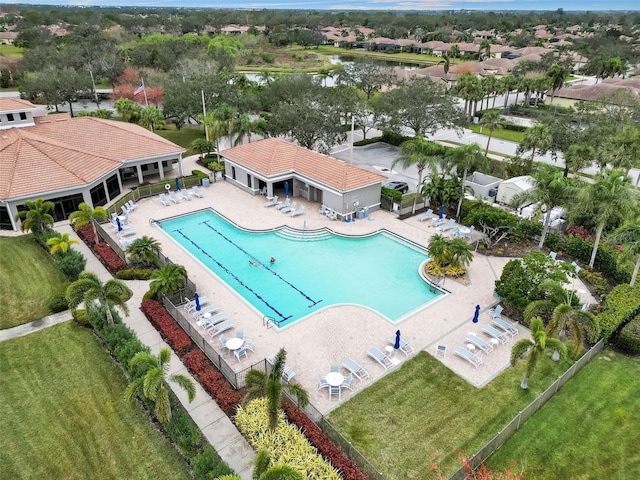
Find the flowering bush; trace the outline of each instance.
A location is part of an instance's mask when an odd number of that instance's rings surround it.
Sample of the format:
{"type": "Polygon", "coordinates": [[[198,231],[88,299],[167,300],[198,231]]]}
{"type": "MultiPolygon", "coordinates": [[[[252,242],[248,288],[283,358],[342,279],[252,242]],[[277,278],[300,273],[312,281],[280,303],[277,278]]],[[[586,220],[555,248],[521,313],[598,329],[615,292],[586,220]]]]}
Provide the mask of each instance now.
{"type": "Polygon", "coordinates": [[[108,244],[104,243],[94,244],[94,238],[93,229],[91,225],[85,225],[78,228],[77,232],[80,237],[95,253],[108,270],[113,274],[115,274],[126,267],[126,263],[114,252],[108,244]]]}
{"type": "Polygon", "coordinates": [[[367,476],[357,467],[355,463],[348,458],[314,422],[310,420],[304,412],[287,400],[284,404],[285,413],[289,421],[299,427],[311,444],[315,446],[325,459],[329,461],[331,465],[340,471],[343,479],[348,480],[366,480],[367,476]]]}
{"type": "Polygon", "coordinates": [[[199,350],[194,350],[185,355],[183,360],[188,369],[197,377],[205,390],[214,397],[221,408],[226,411],[231,411],[239,404],[242,399],[242,394],[236,391],[224,377],[211,363],[203,352],[199,350]]]}
{"type": "Polygon", "coordinates": [[[190,351],[192,347],[191,339],[170,315],[162,304],[154,300],[144,300],[141,305],[141,309],[150,322],[158,328],[162,335],[177,354],[181,357],[190,351]]]}

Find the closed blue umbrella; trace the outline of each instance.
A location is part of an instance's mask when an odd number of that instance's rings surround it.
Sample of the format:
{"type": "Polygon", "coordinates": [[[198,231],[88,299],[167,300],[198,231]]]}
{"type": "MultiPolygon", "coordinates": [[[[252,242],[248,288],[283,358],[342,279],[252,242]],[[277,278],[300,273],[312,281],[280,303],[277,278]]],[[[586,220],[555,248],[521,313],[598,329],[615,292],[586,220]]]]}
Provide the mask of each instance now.
{"type": "Polygon", "coordinates": [[[394,345],[394,349],[396,349],[396,350],[400,348],[400,338],[401,334],[400,330],[397,330],[396,333],[396,337],[394,345]]]}
{"type": "Polygon", "coordinates": [[[195,301],[195,305],[196,311],[200,311],[201,310],[201,306],[199,301],[199,297],[198,293],[195,293],[194,296],[195,301]]]}
{"type": "Polygon", "coordinates": [[[474,322],[472,323],[478,323],[479,319],[480,307],[479,305],[476,305],[475,310],[474,316],[472,321],[474,322]]]}
{"type": "Polygon", "coordinates": [[[118,231],[119,232],[123,230],[120,220],[117,216],[116,219],[116,223],[118,231]]]}
{"type": "Polygon", "coordinates": [[[288,198],[289,192],[289,186],[288,182],[285,182],[285,196],[287,196],[288,198]]]}
{"type": "Polygon", "coordinates": [[[439,217],[441,220],[444,216],[444,209],[445,211],[444,205],[442,205],[439,210],[439,217]]]}
{"type": "Polygon", "coordinates": [[[180,186],[179,179],[177,176],[175,179],[176,190],[181,190],[180,186]]]}

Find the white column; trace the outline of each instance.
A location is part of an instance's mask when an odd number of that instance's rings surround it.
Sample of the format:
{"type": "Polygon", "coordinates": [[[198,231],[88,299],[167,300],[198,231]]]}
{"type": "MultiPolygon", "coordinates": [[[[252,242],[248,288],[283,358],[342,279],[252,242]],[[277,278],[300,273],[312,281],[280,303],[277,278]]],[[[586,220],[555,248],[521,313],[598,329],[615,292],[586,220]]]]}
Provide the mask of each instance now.
{"type": "Polygon", "coordinates": [[[160,179],[160,180],[164,180],[164,172],[163,168],[162,161],[159,161],[157,162],[159,171],[160,179]]]}
{"type": "Polygon", "coordinates": [[[184,172],[184,167],[182,159],[182,153],[180,153],[178,158],[179,170],[179,174],[181,177],[185,175],[184,172]]]}
{"type": "Polygon", "coordinates": [[[144,181],[143,173],[141,167],[141,165],[136,165],[136,169],[138,178],[139,184],[142,184],[144,181]]]}

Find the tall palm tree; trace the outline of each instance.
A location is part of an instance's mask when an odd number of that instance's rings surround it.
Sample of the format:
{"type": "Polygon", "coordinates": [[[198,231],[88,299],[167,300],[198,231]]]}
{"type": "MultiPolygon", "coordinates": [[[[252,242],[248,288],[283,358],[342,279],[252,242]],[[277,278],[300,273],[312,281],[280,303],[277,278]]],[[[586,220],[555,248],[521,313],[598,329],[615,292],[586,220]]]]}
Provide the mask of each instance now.
{"type": "Polygon", "coordinates": [[[149,129],[153,132],[159,128],[163,127],[165,123],[164,115],[161,110],[153,106],[149,106],[141,108],[140,115],[139,124],[145,128],[149,129]]]}
{"type": "Polygon", "coordinates": [[[170,263],[165,263],[162,267],[152,272],[149,289],[154,298],[162,298],[163,295],[171,294],[184,287],[187,276],[186,269],[181,265],[170,263]]]}
{"type": "Polygon", "coordinates": [[[111,307],[118,307],[126,316],[129,311],[125,301],[132,296],[132,291],[128,288],[124,282],[114,279],[109,280],[103,284],[95,273],[86,271],[80,273],[78,280],[69,285],[66,291],[66,297],[70,308],[75,309],[83,300],[86,306],[92,304],[97,300],[105,310],[106,317],[109,324],[113,324],[114,320],[111,311],[111,307]]]}
{"type": "MultiPolygon", "coordinates": [[[[515,76],[511,75],[506,75],[499,80],[502,84],[505,96],[503,106],[503,110],[506,110],[508,102],[508,98],[511,91],[518,87],[518,80],[515,76]]],[[[517,98],[516,103],[517,105],[517,98]]]]}
{"type": "Polygon", "coordinates": [[[161,248],[160,243],[154,238],[145,235],[131,242],[126,249],[126,254],[135,262],[148,265],[155,265],[158,261],[161,248]]]}
{"type": "Polygon", "coordinates": [[[238,117],[234,121],[232,127],[232,134],[238,135],[233,143],[233,146],[239,146],[243,141],[246,135],[250,144],[251,138],[251,134],[252,122],[250,117],[247,113],[243,113],[238,117]]]}
{"type": "Polygon", "coordinates": [[[544,295],[544,299],[532,302],[527,306],[524,312],[524,318],[530,321],[535,317],[546,314],[549,320],[546,329],[547,335],[559,335],[562,339],[568,325],[572,335],[574,347],[573,354],[577,356],[584,344],[585,332],[591,341],[597,338],[599,331],[598,321],[591,312],[581,310],[578,299],[574,291],[564,289],[560,283],[551,279],[547,279],[540,284],[540,288],[544,295]]]}
{"type": "MultiPolygon", "coordinates": [[[[442,147],[435,143],[427,140],[421,135],[419,135],[402,143],[400,147],[400,156],[392,162],[392,168],[400,164],[404,169],[414,166],[418,169],[418,189],[422,184],[423,174],[424,170],[428,167],[435,172],[437,160],[436,156],[442,151],[442,147]]],[[[412,213],[415,213],[418,194],[414,198],[412,213]]]]}
{"type": "Polygon", "coordinates": [[[557,64],[553,64],[546,74],[550,81],[550,86],[552,90],[551,100],[550,104],[552,104],[555,96],[555,92],[564,85],[568,72],[566,68],[556,63],[557,64]]]}
{"type": "Polygon", "coordinates": [[[589,167],[593,162],[596,155],[596,151],[592,146],[582,143],[570,145],[564,154],[565,168],[564,176],[566,177],[570,168],[574,175],[576,177],[579,170],[589,167]]]}
{"type": "Polygon", "coordinates": [[[473,254],[470,243],[462,238],[454,238],[448,241],[448,245],[452,264],[456,266],[464,267],[466,268],[473,260],[473,254]]]}
{"type": "Polygon", "coordinates": [[[632,188],[630,179],[623,169],[608,169],[598,175],[594,183],[585,185],[578,193],[577,201],[571,214],[572,218],[585,211],[592,212],[596,223],[596,234],[589,266],[593,267],[599,244],[605,225],[611,221],[617,219],[623,221],[640,208],[638,194],[632,188]]]}
{"type": "Polygon", "coordinates": [[[70,238],[68,233],[64,233],[62,234],[51,238],[47,241],[47,245],[51,247],[50,250],[50,254],[53,255],[58,252],[66,253],[72,244],[78,244],[78,241],[70,238]]]}
{"type": "Polygon", "coordinates": [[[102,222],[106,221],[108,216],[106,210],[102,207],[99,206],[92,209],[89,205],[83,202],[79,206],[79,210],[72,213],[68,218],[76,231],[81,227],[90,223],[93,229],[95,244],[99,243],[99,238],[95,224],[95,222],[102,222]]]}
{"type": "Polygon", "coordinates": [[[459,199],[456,213],[456,217],[459,217],[463,198],[464,198],[465,180],[470,169],[481,169],[486,167],[488,163],[487,157],[482,153],[481,148],[476,142],[470,144],[460,146],[449,151],[449,156],[456,166],[457,173],[460,174],[462,183],[461,187],[462,191],[459,199]]]}
{"type": "Polygon", "coordinates": [[[282,347],[276,355],[271,370],[268,374],[259,370],[253,369],[249,370],[246,375],[246,384],[248,388],[247,399],[259,397],[266,397],[268,403],[269,425],[272,430],[277,426],[278,418],[278,414],[281,409],[283,390],[284,388],[297,399],[299,405],[304,408],[309,402],[309,398],[308,393],[300,383],[291,383],[284,385],[281,378],[284,370],[286,358],[286,351],[282,347]]]}
{"type": "Polygon", "coordinates": [[[552,136],[548,126],[538,123],[526,131],[523,139],[518,147],[518,151],[521,152],[531,150],[531,161],[533,161],[537,150],[546,150],[551,144],[552,140],[552,136]]]}
{"type": "Polygon", "coordinates": [[[28,200],[23,203],[28,209],[17,213],[15,217],[16,220],[22,220],[21,227],[21,232],[30,231],[35,234],[41,233],[48,228],[53,225],[54,221],[53,217],[49,212],[53,210],[55,206],[53,202],[44,200],[43,198],[38,198],[36,201],[28,200]]]}
{"type": "Polygon", "coordinates": [[[533,181],[531,182],[533,189],[517,194],[512,200],[512,204],[517,206],[527,203],[533,203],[537,204],[539,209],[546,207],[546,212],[543,231],[541,237],[538,248],[542,248],[550,227],[552,209],[556,207],[562,207],[567,206],[574,200],[576,192],[573,182],[552,166],[541,163],[532,175],[533,181]]]}
{"type": "Polygon", "coordinates": [[[526,372],[520,386],[523,390],[528,388],[528,380],[533,373],[541,357],[547,352],[558,351],[561,358],[566,357],[566,346],[558,340],[548,336],[544,329],[542,320],[538,317],[534,317],[531,321],[531,334],[534,340],[524,339],[517,341],[512,348],[510,360],[511,366],[515,366],[517,362],[520,358],[528,353],[527,359],[526,372]]]}
{"type": "Polygon", "coordinates": [[[635,267],[629,285],[634,286],[640,267],[640,214],[636,214],[635,218],[617,229],[613,233],[609,238],[610,241],[616,242],[622,244],[624,249],[624,257],[631,260],[635,259],[635,267]]]}
{"type": "Polygon", "coordinates": [[[487,156],[491,139],[492,139],[493,132],[497,129],[500,129],[504,127],[504,122],[502,121],[500,113],[496,110],[490,110],[485,112],[479,122],[480,126],[485,127],[489,130],[489,134],[485,150],[483,155],[487,156]]]}
{"type": "Polygon", "coordinates": [[[194,401],[196,390],[193,380],[184,374],[169,374],[168,370],[171,352],[169,348],[162,348],[157,356],[143,351],[138,353],[130,360],[131,370],[144,372],[142,376],[132,381],[125,391],[125,399],[131,403],[139,395],[154,402],[154,413],[159,422],[164,423],[171,419],[171,410],[168,381],[176,383],[187,392],[189,402],[194,401]]]}

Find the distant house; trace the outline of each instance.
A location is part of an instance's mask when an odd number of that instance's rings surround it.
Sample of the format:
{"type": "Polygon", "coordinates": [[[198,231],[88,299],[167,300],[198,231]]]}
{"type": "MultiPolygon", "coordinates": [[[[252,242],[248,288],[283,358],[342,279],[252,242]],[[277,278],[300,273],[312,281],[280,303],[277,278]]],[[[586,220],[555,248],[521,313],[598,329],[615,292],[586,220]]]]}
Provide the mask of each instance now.
{"type": "Polygon", "coordinates": [[[123,182],[125,178],[136,178],[140,184],[150,177],[163,179],[165,174],[173,169],[174,162],[178,164],[180,175],[183,175],[182,158],[183,148],[139,126],[128,123],[89,117],[71,117],[67,114],[60,114],[40,116],[35,115],[36,106],[25,100],[9,98],[0,98],[0,230],[17,230],[20,224],[13,219],[19,210],[23,210],[25,201],[41,197],[54,203],[53,217],[56,222],[64,220],[84,202],[93,207],[105,205],[123,193],[123,182]]]}
{"type": "Polygon", "coordinates": [[[519,194],[531,190],[533,187],[533,178],[529,176],[519,176],[503,181],[498,185],[496,201],[502,204],[511,204],[512,199],[519,194]]]}
{"type": "Polygon", "coordinates": [[[0,32],[0,44],[13,45],[18,35],[18,33],[9,31],[4,31],[6,32],[0,32]]]}

